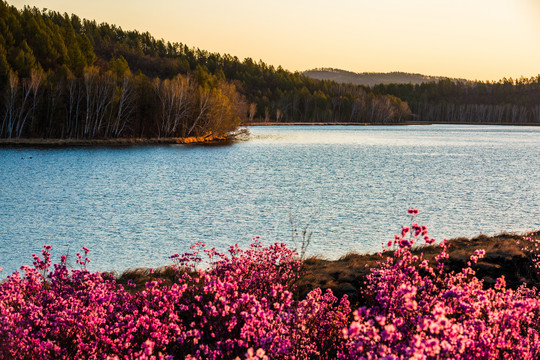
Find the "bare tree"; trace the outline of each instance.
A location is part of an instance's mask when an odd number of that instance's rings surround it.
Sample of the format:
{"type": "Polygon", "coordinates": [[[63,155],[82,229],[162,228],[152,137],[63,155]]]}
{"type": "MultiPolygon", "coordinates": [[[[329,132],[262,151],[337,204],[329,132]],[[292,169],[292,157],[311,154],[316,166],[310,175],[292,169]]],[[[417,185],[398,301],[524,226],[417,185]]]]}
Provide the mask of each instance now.
{"type": "Polygon", "coordinates": [[[209,111],[211,107],[211,102],[212,96],[215,96],[215,90],[199,87],[198,91],[194,92],[194,96],[193,121],[184,136],[191,136],[196,128],[198,129],[197,134],[203,134],[208,129],[212,118],[209,114],[209,111]]]}
{"type": "Polygon", "coordinates": [[[2,127],[0,130],[0,135],[3,137],[11,138],[13,134],[16,120],[18,114],[17,107],[19,88],[19,80],[16,74],[12,72],[10,72],[8,77],[8,81],[6,89],[5,100],[5,111],[2,123],[2,127]]]}
{"type": "Polygon", "coordinates": [[[279,123],[281,119],[283,114],[282,113],[280,109],[278,109],[280,108],[276,109],[276,122],[278,122],[279,123]]]}
{"type": "Polygon", "coordinates": [[[84,79],[86,102],[86,115],[83,134],[86,137],[94,138],[98,136],[101,128],[104,123],[110,115],[110,107],[113,99],[115,86],[115,79],[110,71],[100,76],[98,69],[94,67],[86,68],[84,74],[84,79]]]}
{"type": "Polygon", "coordinates": [[[161,118],[158,124],[158,137],[167,136],[165,137],[177,135],[180,126],[183,137],[187,131],[187,125],[188,117],[191,111],[190,93],[192,92],[190,78],[177,75],[176,78],[163,80],[155,79],[153,85],[155,91],[160,101],[161,107],[161,118]]]}
{"type": "Polygon", "coordinates": [[[99,131],[107,120],[110,115],[109,110],[113,100],[116,80],[114,75],[110,71],[99,77],[98,85],[96,93],[95,114],[95,118],[94,125],[92,133],[92,137],[94,138],[99,135],[99,131]]]}
{"type": "Polygon", "coordinates": [[[21,136],[28,119],[34,116],[38,97],[38,91],[43,78],[43,71],[36,69],[31,69],[30,76],[29,78],[23,80],[22,85],[22,98],[19,110],[16,127],[15,128],[15,135],[17,138],[21,136]]]}
{"type": "Polygon", "coordinates": [[[83,90],[83,86],[80,80],[73,77],[67,80],[67,95],[68,97],[66,105],[66,134],[68,138],[79,138],[80,135],[79,122],[83,114],[83,101],[85,98],[85,94],[83,90]]]}
{"type": "Polygon", "coordinates": [[[256,113],[257,109],[257,107],[255,103],[251,103],[249,106],[249,123],[253,123],[254,117],[256,113]]]}
{"type": "Polygon", "coordinates": [[[267,107],[265,107],[265,121],[264,119],[265,123],[266,123],[270,121],[270,115],[269,108],[267,107]]]}
{"type": "Polygon", "coordinates": [[[113,136],[117,138],[121,136],[126,127],[130,122],[133,116],[134,111],[135,95],[133,88],[133,80],[131,74],[125,74],[123,78],[122,85],[120,89],[120,93],[116,115],[116,116],[112,121],[111,131],[113,136]]]}
{"type": "Polygon", "coordinates": [[[95,101],[94,96],[97,81],[99,76],[97,68],[93,67],[84,69],[84,81],[86,104],[86,113],[83,130],[83,136],[88,137],[92,128],[93,116],[93,110],[95,101]]]}

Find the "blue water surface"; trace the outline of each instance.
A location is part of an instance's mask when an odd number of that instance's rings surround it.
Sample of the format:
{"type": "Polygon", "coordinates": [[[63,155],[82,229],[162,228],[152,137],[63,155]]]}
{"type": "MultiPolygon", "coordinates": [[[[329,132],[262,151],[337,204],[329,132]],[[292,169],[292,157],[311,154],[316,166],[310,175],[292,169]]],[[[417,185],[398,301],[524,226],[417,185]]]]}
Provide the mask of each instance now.
{"type": "Polygon", "coordinates": [[[258,234],[266,245],[276,241],[293,244],[292,227],[298,230],[297,241],[305,228],[313,233],[308,253],[335,259],[349,252],[375,252],[408,222],[406,211],[410,206],[420,209],[419,222],[426,225],[437,239],[540,229],[540,127],[520,127],[434,125],[430,126],[358,127],[326,126],[252,127],[249,139],[226,146],[139,146],[119,148],[78,148],[56,149],[18,148],[0,149],[0,266],[2,279],[24,264],[32,264],[31,254],[39,252],[43,244],[53,245],[53,261],[66,253],[75,266],[75,254],[84,246],[90,248],[91,270],[123,270],[134,267],[151,267],[169,264],[168,255],[187,250],[192,243],[202,241],[223,251],[236,242],[245,246],[258,234]]]}

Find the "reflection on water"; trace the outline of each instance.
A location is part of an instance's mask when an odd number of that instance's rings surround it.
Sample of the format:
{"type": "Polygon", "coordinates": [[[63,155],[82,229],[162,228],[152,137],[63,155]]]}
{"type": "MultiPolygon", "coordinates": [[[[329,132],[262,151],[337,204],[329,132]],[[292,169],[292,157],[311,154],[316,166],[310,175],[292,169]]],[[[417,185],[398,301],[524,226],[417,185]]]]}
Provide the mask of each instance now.
{"type": "Polygon", "coordinates": [[[222,147],[167,146],[157,147],[48,149],[0,149],[0,267],[4,267],[3,277],[24,263],[31,264],[31,254],[40,251],[42,244],[51,244],[57,257],[68,252],[72,257],[84,244],[91,249],[91,269],[109,270],[140,266],[166,265],[168,255],[186,250],[191,243],[203,241],[222,250],[233,243],[248,244],[253,236],[260,235],[265,242],[291,241],[290,216],[300,231],[310,222],[314,237],[309,252],[335,258],[349,251],[375,251],[407,222],[404,212],[410,206],[420,208],[419,222],[428,225],[437,238],[534,229],[540,228],[540,127],[440,126],[353,127],[306,126],[302,127],[253,127],[248,141],[222,147]]]}

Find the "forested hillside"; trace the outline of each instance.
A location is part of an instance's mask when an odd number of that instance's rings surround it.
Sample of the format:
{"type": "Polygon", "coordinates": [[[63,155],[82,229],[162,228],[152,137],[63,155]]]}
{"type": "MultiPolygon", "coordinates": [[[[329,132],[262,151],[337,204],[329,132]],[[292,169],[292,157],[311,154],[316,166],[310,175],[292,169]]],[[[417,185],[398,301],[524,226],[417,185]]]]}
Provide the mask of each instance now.
{"type": "Polygon", "coordinates": [[[150,77],[141,72],[133,72],[125,59],[112,54],[108,58],[95,51],[95,43],[102,44],[107,35],[100,37],[100,27],[76,17],[28,8],[20,11],[4,2],[0,2],[0,88],[2,92],[0,138],[32,137],[37,138],[74,138],[167,137],[211,136],[224,134],[237,128],[246,112],[246,102],[231,82],[201,70],[182,75],[177,72],[171,73],[164,77],[150,77]]]}
{"type": "Polygon", "coordinates": [[[0,0],[0,138],[61,138],[84,139],[105,138],[219,136],[235,130],[241,123],[264,122],[304,122],[396,124],[412,119],[435,122],[468,123],[540,123],[540,78],[501,81],[494,83],[471,82],[445,79],[419,84],[383,84],[370,87],[315,79],[249,59],[241,60],[234,56],[208,52],[179,43],[172,43],[156,39],[147,32],[126,31],[114,25],[100,24],[71,15],[25,7],[22,11],[0,0]]]}
{"type": "Polygon", "coordinates": [[[236,57],[211,53],[181,44],[157,40],[148,33],[125,31],[115,25],[101,24],[72,15],[26,7],[22,11],[0,0],[0,89],[1,95],[0,138],[106,138],[129,137],[178,137],[220,135],[234,130],[241,122],[270,121],[398,123],[405,120],[410,113],[407,104],[393,96],[374,94],[362,87],[315,80],[250,59],[240,60],[236,57]]]}

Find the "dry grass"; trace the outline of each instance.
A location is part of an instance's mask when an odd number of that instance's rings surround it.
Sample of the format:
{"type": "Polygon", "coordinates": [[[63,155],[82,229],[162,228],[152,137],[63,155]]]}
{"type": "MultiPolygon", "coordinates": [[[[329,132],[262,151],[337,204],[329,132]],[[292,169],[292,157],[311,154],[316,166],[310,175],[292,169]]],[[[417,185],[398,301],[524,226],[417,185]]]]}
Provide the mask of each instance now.
{"type": "Polygon", "coordinates": [[[115,276],[117,283],[122,285],[126,290],[133,293],[144,290],[149,282],[161,280],[161,286],[169,286],[176,282],[180,274],[178,270],[171,266],[166,266],[152,269],[148,268],[138,268],[125,270],[120,276],[115,276]],[[135,286],[130,286],[129,284],[130,280],[135,286]]]}
{"type": "MultiPolygon", "coordinates": [[[[516,288],[525,282],[530,286],[540,286],[540,279],[538,273],[534,270],[532,262],[528,254],[521,249],[524,239],[522,234],[513,234],[504,233],[491,237],[483,235],[472,238],[458,238],[448,241],[448,248],[449,258],[445,263],[447,271],[453,271],[457,272],[466,267],[471,255],[478,249],[482,249],[486,251],[485,257],[473,265],[478,277],[482,278],[486,287],[492,286],[497,278],[504,274],[508,287],[516,288]],[[516,242],[520,241],[521,245],[516,242]]],[[[303,297],[314,288],[331,289],[338,297],[347,294],[353,306],[358,306],[368,300],[362,297],[362,290],[365,285],[366,275],[370,274],[370,268],[376,266],[377,262],[382,260],[381,256],[376,254],[365,254],[349,253],[337,260],[328,260],[319,256],[309,258],[304,261],[301,275],[298,281],[298,296],[303,297]]],[[[414,254],[423,254],[432,264],[436,255],[440,253],[440,247],[423,245],[412,249],[414,254]]],[[[532,237],[540,238],[540,230],[532,234],[532,237]]],[[[392,252],[387,252],[382,256],[391,256],[392,252]]]]}
{"type": "MultiPolygon", "coordinates": [[[[477,264],[473,265],[478,277],[483,279],[486,287],[492,286],[497,278],[504,275],[508,286],[515,289],[525,282],[530,286],[540,287],[540,277],[533,267],[533,263],[530,257],[522,248],[524,242],[522,234],[513,234],[503,233],[492,237],[483,235],[469,239],[464,237],[448,240],[448,250],[449,258],[445,262],[446,270],[457,272],[466,267],[471,255],[478,249],[484,249],[486,253],[484,258],[479,260],[477,264]]],[[[337,297],[341,297],[346,294],[354,307],[364,304],[370,300],[362,297],[362,290],[365,286],[366,277],[377,263],[388,256],[392,256],[392,252],[385,252],[382,256],[378,254],[367,254],[349,253],[336,260],[329,260],[319,256],[313,256],[304,260],[300,275],[297,284],[297,291],[295,295],[299,298],[304,298],[308,292],[316,288],[331,289],[337,297]]],[[[179,273],[176,269],[170,266],[153,269],[143,268],[130,269],[115,277],[118,283],[122,285],[131,292],[143,290],[146,283],[162,279],[162,286],[169,286],[178,280],[179,273]],[[127,286],[130,280],[137,286],[127,286]]],[[[440,247],[423,245],[413,248],[412,252],[418,255],[422,253],[432,264],[436,255],[440,253],[440,247]]],[[[540,230],[530,235],[536,238],[540,238],[540,230]]]]}

